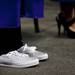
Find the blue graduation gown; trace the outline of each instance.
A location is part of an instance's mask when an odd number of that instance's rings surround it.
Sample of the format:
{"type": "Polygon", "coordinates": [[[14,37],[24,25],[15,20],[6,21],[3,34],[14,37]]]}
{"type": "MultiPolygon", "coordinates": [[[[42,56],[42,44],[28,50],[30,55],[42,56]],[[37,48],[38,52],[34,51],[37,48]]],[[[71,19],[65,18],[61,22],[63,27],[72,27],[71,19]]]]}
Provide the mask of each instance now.
{"type": "Polygon", "coordinates": [[[20,0],[0,0],[0,28],[15,28],[20,26],[20,17],[19,19],[20,13],[20,0]]]}
{"type": "Polygon", "coordinates": [[[43,18],[44,16],[44,0],[21,0],[24,1],[20,4],[24,7],[21,8],[24,9],[20,11],[24,13],[21,13],[21,17],[22,16],[29,18],[43,18]]]}

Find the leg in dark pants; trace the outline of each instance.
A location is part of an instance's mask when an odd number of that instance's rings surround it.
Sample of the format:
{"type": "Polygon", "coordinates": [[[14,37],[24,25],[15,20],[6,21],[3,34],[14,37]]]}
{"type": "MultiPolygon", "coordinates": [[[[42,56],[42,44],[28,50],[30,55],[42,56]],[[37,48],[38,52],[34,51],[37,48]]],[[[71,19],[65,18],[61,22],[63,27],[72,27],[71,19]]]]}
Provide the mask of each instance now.
{"type": "Polygon", "coordinates": [[[9,52],[10,51],[16,50],[17,49],[21,47],[22,46],[23,46],[21,33],[21,29],[19,28],[0,28],[0,54],[5,54],[9,52]]]}
{"type": "Polygon", "coordinates": [[[38,19],[34,18],[34,22],[35,32],[38,33],[40,32],[39,27],[38,19]]]}

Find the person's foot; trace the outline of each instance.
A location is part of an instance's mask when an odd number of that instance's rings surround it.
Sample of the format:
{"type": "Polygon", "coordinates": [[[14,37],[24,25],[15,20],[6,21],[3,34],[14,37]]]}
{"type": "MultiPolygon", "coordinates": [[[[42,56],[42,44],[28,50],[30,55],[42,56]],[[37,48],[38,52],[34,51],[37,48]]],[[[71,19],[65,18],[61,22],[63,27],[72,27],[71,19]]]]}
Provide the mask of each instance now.
{"type": "Polygon", "coordinates": [[[75,23],[74,23],[68,28],[72,31],[75,32],[75,23]]]}
{"type": "Polygon", "coordinates": [[[17,51],[12,51],[8,53],[0,56],[0,66],[14,67],[17,68],[23,68],[35,66],[39,64],[39,60],[35,58],[30,57],[26,54],[20,53],[17,51]]]}
{"type": "Polygon", "coordinates": [[[24,46],[17,50],[22,53],[27,54],[31,57],[32,57],[36,58],[40,60],[44,60],[48,59],[48,54],[40,51],[35,50],[38,49],[34,46],[29,47],[26,43],[24,46]]]}

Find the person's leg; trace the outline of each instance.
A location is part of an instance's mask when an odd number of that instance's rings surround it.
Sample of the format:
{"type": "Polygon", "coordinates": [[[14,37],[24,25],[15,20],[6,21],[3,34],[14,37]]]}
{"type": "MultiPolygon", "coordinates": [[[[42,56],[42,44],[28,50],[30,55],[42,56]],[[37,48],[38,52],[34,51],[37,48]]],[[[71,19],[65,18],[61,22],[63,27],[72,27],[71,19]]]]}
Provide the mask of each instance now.
{"type": "MultiPolygon", "coordinates": [[[[39,29],[39,22],[38,19],[43,18],[44,17],[44,0],[33,0],[33,1],[32,0],[23,0],[22,2],[24,1],[24,4],[23,3],[21,3],[22,4],[22,8],[21,8],[23,12],[23,17],[26,17],[26,18],[32,18],[33,20],[35,31],[37,33],[40,32],[40,29],[39,29]],[[24,8],[24,11],[23,8],[24,8]],[[24,6],[23,6],[24,5],[24,6]]],[[[22,14],[22,13],[21,13],[22,14]]]]}
{"type": "Polygon", "coordinates": [[[23,45],[22,40],[21,33],[20,18],[19,17],[20,13],[19,9],[20,11],[20,0],[12,1],[6,1],[4,2],[3,0],[1,1],[0,2],[0,6],[1,4],[0,11],[0,54],[3,54],[4,52],[4,54],[10,51],[15,50],[19,48],[23,45]]]}
{"type": "Polygon", "coordinates": [[[72,4],[68,2],[61,2],[59,3],[60,5],[60,12],[56,18],[58,30],[58,34],[60,37],[61,25],[62,25],[64,29],[64,35],[66,35],[67,29],[67,25],[68,27],[67,22],[68,21],[72,19],[72,13],[73,7],[72,9],[72,4]]]}
{"type": "Polygon", "coordinates": [[[33,20],[34,24],[35,32],[38,33],[40,32],[39,27],[39,23],[38,19],[34,18],[33,20]]]}
{"type": "Polygon", "coordinates": [[[19,48],[24,46],[23,45],[21,33],[21,28],[20,27],[18,28],[8,28],[2,29],[4,28],[0,29],[0,36],[1,34],[0,41],[0,66],[5,66],[12,67],[23,68],[35,66],[39,64],[39,60],[38,59],[33,57],[29,57],[29,55],[27,54],[22,53],[18,52],[18,49],[21,49],[19,48]]]}
{"type": "Polygon", "coordinates": [[[1,11],[0,14],[0,66],[16,67],[18,68],[18,67],[20,68],[25,67],[29,67],[34,66],[39,64],[39,60],[38,59],[29,57],[27,54],[19,53],[17,50],[21,47],[23,46],[21,31],[21,27],[20,24],[21,26],[20,21],[20,0],[16,0],[12,1],[14,0],[9,1],[11,0],[6,1],[8,0],[5,1],[1,0],[0,3],[0,12],[1,11]],[[1,9],[3,9],[2,11],[1,9]]]}
{"type": "Polygon", "coordinates": [[[10,51],[16,50],[22,46],[23,45],[22,40],[21,32],[21,28],[20,27],[18,28],[0,28],[0,54],[5,54],[9,52],[10,51]]]}
{"type": "MultiPolygon", "coordinates": [[[[61,11],[64,17],[68,22],[65,23],[64,21],[65,24],[63,24],[68,26],[66,27],[67,29],[66,28],[67,34],[67,36],[71,38],[75,38],[75,22],[74,9],[75,3],[73,2],[69,2],[67,3],[68,2],[64,3],[63,2],[63,6],[61,3],[61,11]],[[65,5],[64,6],[64,4],[65,4],[65,5]]],[[[65,27],[65,26],[64,25],[64,27],[65,27]]]]}

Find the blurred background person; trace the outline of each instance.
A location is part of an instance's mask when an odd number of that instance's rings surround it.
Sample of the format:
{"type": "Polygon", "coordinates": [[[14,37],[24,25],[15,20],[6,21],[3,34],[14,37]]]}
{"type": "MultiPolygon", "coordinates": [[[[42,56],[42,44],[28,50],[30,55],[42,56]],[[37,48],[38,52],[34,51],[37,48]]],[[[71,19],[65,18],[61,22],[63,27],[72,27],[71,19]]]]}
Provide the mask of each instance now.
{"type": "Polygon", "coordinates": [[[71,38],[75,38],[75,0],[58,0],[60,5],[60,12],[56,18],[58,27],[58,35],[60,35],[61,25],[64,27],[64,33],[66,34],[67,32],[67,36],[71,38]]]}

